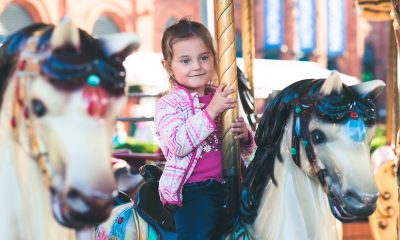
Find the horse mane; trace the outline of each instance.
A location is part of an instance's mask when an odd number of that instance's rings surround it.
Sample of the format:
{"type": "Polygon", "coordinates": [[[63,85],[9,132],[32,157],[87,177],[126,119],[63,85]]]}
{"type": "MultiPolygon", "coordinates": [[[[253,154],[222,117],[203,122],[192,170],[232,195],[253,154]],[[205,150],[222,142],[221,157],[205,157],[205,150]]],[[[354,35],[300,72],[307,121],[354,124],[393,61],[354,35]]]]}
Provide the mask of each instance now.
{"type": "MultiPolygon", "coordinates": [[[[339,123],[348,119],[351,111],[356,111],[366,125],[370,126],[375,123],[375,107],[371,99],[363,99],[351,88],[343,84],[343,88],[340,93],[334,92],[327,96],[319,93],[325,79],[306,79],[294,83],[283,90],[269,103],[261,119],[255,135],[255,141],[258,147],[255,153],[255,155],[248,168],[245,180],[243,185],[242,200],[240,211],[242,220],[248,223],[252,223],[257,215],[257,211],[266,185],[271,181],[276,185],[278,184],[274,175],[275,158],[282,162],[282,157],[280,152],[280,148],[282,137],[291,114],[294,114],[292,142],[292,147],[299,149],[301,141],[305,140],[311,143],[310,136],[308,129],[311,115],[314,115],[324,122],[339,123]],[[300,129],[295,129],[294,124],[297,118],[300,124],[300,129]],[[302,111],[297,113],[296,108],[300,107],[302,111]]],[[[312,144],[305,147],[308,159],[311,163],[316,159],[312,144]]],[[[299,154],[300,150],[292,156],[293,161],[300,167],[299,154]]]]}
{"type": "MultiPolygon", "coordinates": [[[[66,44],[57,48],[52,50],[50,55],[40,63],[41,69],[41,74],[47,77],[50,83],[58,89],[66,91],[73,91],[85,85],[89,76],[94,74],[100,77],[100,84],[110,95],[117,96],[124,94],[126,72],[120,59],[107,57],[103,51],[101,43],[84,31],[79,28],[80,42],[80,49],[78,50],[73,46],[66,44]]],[[[5,90],[11,75],[17,68],[17,62],[21,51],[27,40],[31,37],[34,32],[41,30],[42,32],[40,36],[36,50],[44,50],[49,48],[50,38],[55,25],[43,24],[40,23],[31,25],[20,30],[9,36],[0,48],[0,107],[1,105],[5,90]]]]}

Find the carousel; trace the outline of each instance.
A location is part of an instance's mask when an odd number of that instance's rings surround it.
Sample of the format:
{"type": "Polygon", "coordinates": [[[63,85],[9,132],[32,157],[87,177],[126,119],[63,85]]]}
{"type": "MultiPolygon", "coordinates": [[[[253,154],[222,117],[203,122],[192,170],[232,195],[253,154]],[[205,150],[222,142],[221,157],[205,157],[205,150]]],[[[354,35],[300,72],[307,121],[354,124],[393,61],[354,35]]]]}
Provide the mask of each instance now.
{"type": "MultiPolygon", "coordinates": [[[[121,62],[140,45],[136,34],[126,33],[96,39],[76,27],[67,18],[56,26],[41,24],[29,26],[11,35],[0,49],[0,94],[0,223],[1,235],[8,239],[177,239],[172,213],[163,207],[158,194],[158,182],[163,169],[155,165],[142,165],[137,173],[131,171],[123,161],[114,160],[112,169],[110,163],[111,156],[129,159],[163,160],[161,156],[126,153],[112,153],[112,139],[114,122],[126,101],[124,93],[126,72],[121,62]]],[[[236,59],[234,5],[232,1],[214,1],[218,67],[218,84],[225,83],[239,92],[237,96],[250,124],[256,132],[255,139],[258,147],[251,160],[243,181],[240,175],[239,145],[228,128],[241,111],[237,108],[226,111],[222,117],[225,199],[227,229],[219,239],[342,239],[342,222],[350,222],[369,216],[371,228],[375,239],[397,239],[398,197],[396,181],[399,133],[399,105],[397,75],[397,54],[399,47],[400,28],[398,22],[400,6],[398,1],[357,1],[364,17],[380,20],[384,17],[394,20],[391,63],[391,76],[386,88],[388,92],[387,145],[394,152],[395,159],[379,163],[375,175],[371,167],[370,146],[376,127],[376,109],[373,102],[385,88],[385,83],[379,80],[351,85],[344,84],[340,74],[334,71],[324,78],[302,80],[285,87],[269,104],[259,120],[255,113],[254,90],[254,32],[251,0],[242,0],[244,72],[238,69],[236,59]]]]}

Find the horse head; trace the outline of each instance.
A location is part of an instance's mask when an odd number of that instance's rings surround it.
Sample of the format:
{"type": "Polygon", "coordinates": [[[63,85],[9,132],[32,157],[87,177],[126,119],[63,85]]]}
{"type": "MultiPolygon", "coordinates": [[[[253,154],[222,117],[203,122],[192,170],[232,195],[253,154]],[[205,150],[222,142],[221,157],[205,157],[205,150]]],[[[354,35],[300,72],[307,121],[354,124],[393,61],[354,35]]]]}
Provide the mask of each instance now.
{"type": "MultiPolygon", "coordinates": [[[[138,45],[138,39],[135,34],[125,33],[96,39],[73,25],[71,21],[65,19],[57,26],[38,24],[27,27],[10,36],[1,48],[0,71],[1,75],[0,84],[1,124],[8,126],[1,129],[9,128],[8,135],[15,147],[35,161],[35,166],[47,185],[51,200],[51,211],[59,223],[69,228],[81,228],[95,225],[103,221],[110,215],[117,192],[115,180],[113,176],[110,163],[113,129],[115,119],[122,110],[126,100],[124,95],[125,73],[122,62],[138,45]]],[[[28,172],[26,159],[22,161],[16,160],[16,170],[18,177],[28,172]]]]}
{"type": "Polygon", "coordinates": [[[266,186],[270,180],[279,186],[279,182],[274,175],[275,158],[282,162],[282,158],[291,162],[322,187],[328,198],[332,214],[338,219],[345,222],[360,217],[368,216],[375,210],[378,193],[370,165],[370,144],[374,134],[375,126],[375,107],[372,100],[378,96],[383,89],[385,85],[382,81],[373,81],[352,86],[348,86],[342,83],[338,73],[334,72],[326,79],[310,79],[297,82],[286,88],[274,98],[267,108],[258,127],[255,138],[258,147],[253,161],[250,165],[244,188],[242,210],[245,219],[253,221],[266,186]]]}

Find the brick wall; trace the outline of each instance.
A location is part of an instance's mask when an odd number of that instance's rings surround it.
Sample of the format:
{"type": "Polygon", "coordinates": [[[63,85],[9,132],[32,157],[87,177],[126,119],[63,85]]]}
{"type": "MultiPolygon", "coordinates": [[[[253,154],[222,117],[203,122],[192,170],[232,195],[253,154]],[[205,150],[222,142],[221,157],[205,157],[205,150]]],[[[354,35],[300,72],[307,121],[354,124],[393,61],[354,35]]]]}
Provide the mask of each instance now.
{"type": "Polygon", "coordinates": [[[361,222],[349,223],[343,224],[343,240],[373,240],[372,235],[369,226],[369,224],[366,220],[365,222],[361,222]]]}

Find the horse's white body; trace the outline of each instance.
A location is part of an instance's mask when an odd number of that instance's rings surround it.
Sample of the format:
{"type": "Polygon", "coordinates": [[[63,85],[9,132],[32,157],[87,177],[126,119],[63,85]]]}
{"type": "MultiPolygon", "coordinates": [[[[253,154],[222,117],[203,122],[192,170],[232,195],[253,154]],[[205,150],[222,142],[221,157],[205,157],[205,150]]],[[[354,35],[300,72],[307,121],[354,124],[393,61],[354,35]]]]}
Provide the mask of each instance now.
{"type": "MultiPolygon", "coordinates": [[[[36,116],[30,108],[30,116],[32,128],[27,127],[27,119],[19,111],[16,129],[17,139],[9,122],[15,114],[13,110],[17,85],[18,68],[11,76],[4,92],[0,115],[0,235],[2,239],[12,240],[17,239],[35,239],[41,240],[60,239],[75,239],[76,235],[75,229],[65,227],[55,220],[54,216],[58,214],[58,219],[63,219],[65,212],[71,209],[85,217],[91,209],[90,202],[96,201],[101,203],[107,197],[115,194],[116,186],[110,163],[113,129],[115,117],[120,113],[125,102],[125,96],[108,97],[108,109],[102,118],[93,116],[88,113],[88,101],[83,96],[83,88],[72,91],[60,91],[38,72],[34,72],[35,77],[28,80],[22,79],[21,84],[29,89],[28,94],[25,98],[27,106],[31,107],[32,99],[39,99],[46,108],[45,116],[36,116]],[[48,163],[51,168],[51,182],[46,182],[46,175],[42,174],[37,160],[32,158],[30,142],[32,140],[27,133],[31,129],[48,155],[48,163]]],[[[57,40],[63,44],[69,41],[73,44],[80,40],[71,40],[72,36],[76,36],[77,29],[72,27],[71,23],[67,21],[58,26],[64,26],[61,30],[57,27],[53,32],[58,32],[57,40]]],[[[69,219],[74,219],[76,226],[81,226],[83,232],[84,228],[93,226],[94,217],[89,220],[69,215],[69,219]]],[[[112,47],[123,48],[135,42],[135,37],[125,41],[117,38],[112,47]]],[[[37,60],[46,55],[38,52],[37,60]]]]}

